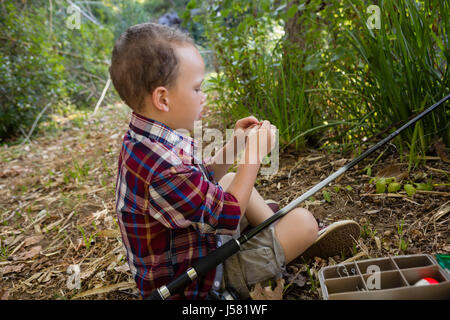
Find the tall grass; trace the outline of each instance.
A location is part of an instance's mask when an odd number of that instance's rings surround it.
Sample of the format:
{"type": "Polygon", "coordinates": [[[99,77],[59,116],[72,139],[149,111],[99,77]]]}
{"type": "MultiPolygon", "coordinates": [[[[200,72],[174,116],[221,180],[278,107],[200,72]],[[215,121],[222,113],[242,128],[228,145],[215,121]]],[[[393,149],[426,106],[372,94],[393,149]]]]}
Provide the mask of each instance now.
{"type": "Polygon", "coordinates": [[[214,104],[222,116],[225,126],[229,127],[236,120],[251,114],[260,119],[267,119],[279,129],[280,149],[288,147],[300,149],[306,146],[308,141],[319,131],[342,122],[327,121],[318,108],[320,104],[320,95],[313,91],[318,87],[320,67],[314,63],[317,53],[316,48],[309,44],[307,49],[289,50],[285,37],[273,37],[277,28],[283,30],[281,19],[271,8],[261,9],[256,0],[232,3],[230,8],[222,10],[221,16],[214,13],[207,15],[208,27],[207,35],[220,66],[220,72],[208,79],[208,91],[213,92],[215,96],[214,104]],[[228,25],[231,20],[236,24],[231,29],[228,25]],[[247,10],[250,6],[253,10],[247,10]]]}
{"type": "MultiPolygon", "coordinates": [[[[366,112],[373,112],[371,119],[376,130],[396,126],[436,102],[449,93],[450,89],[448,64],[450,57],[449,41],[450,25],[449,2],[437,0],[423,1],[404,0],[398,1],[379,1],[381,29],[370,29],[366,24],[368,17],[363,6],[357,6],[353,0],[349,2],[359,17],[359,25],[351,30],[347,29],[347,38],[366,67],[359,70],[359,76],[355,77],[357,87],[363,88],[368,103],[366,112]]],[[[425,154],[435,135],[441,136],[448,146],[450,143],[449,117],[445,107],[441,107],[401,135],[402,143],[406,143],[410,153],[410,163],[419,154],[425,154]]]]}

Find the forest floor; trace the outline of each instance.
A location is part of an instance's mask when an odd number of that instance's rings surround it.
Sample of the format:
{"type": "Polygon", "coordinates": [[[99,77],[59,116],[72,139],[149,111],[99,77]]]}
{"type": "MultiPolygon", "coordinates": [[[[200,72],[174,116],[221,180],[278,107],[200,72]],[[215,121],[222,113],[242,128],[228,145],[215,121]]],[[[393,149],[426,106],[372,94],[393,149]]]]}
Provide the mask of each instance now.
{"type": "MultiPolygon", "coordinates": [[[[0,147],[0,299],[141,299],[127,264],[115,215],[115,183],[118,153],[122,137],[128,126],[130,112],[124,105],[104,107],[94,116],[82,112],[68,116],[55,116],[53,124],[26,144],[0,147]]],[[[428,156],[408,173],[408,162],[401,158],[394,148],[382,148],[353,168],[300,206],[308,208],[324,225],[343,219],[353,219],[361,225],[361,236],[350,251],[327,259],[316,258],[308,261],[289,264],[284,279],[283,299],[322,299],[318,274],[319,270],[325,266],[362,259],[418,253],[450,253],[449,234],[450,189],[449,185],[450,165],[442,150],[428,156]],[[372,177],[377,176],[396,177],[402,184],[409,182],[427,184],[433,190],[419,190],[411,197],[402,189],[394,193],[377,194],[372,177]],[[372,166],[372,176],[366,174],[366,166],[372,166]],[[375,161],[382,151],[386,151],[379,160],[375,161]]],[[[351,160],[356,154],[330,153],[326,151],[308,150],[300,152],[288,151],[280,154],[279,171],[273,177],[259,176],[255,187],[264,197],[279,201],[281,208],[351,160]]]]}

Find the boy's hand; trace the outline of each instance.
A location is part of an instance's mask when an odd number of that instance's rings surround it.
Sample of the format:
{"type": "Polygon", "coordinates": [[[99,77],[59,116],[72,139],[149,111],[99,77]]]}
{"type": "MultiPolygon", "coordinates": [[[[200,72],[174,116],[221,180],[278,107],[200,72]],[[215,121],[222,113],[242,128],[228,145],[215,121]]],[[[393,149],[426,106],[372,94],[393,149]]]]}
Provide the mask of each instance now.
{"type": "Polygon", "coordinates": [[[264,120],[261,124],[251,129],[248,135],[248,143],[246,147],[245,163],[255,163],[255,159],[259,163],[261,163],[263,158],[271,152],[275,145],[276,139],[276,127],[269,122],[268,120],[264,120]]]}
{"type": "Polygon", "coordinates": [[[248,116],[250,117],[243,118],[237,121],[234,130],[235,132],[240,129],[245,131],[247,129],[256,125],[260,124],[260,120],[259,122],[254,116],[248,116]]]}
{"type": "Polygon", "coordinates": [[[243,148],[247,142],[247,136],[251,129],[261,124],[261,122],[257,120],[254,116],[248,116],[250,117],[243,118],[237,121],[235,125],[233,135],[231,140],[234,146],[234,153],[235,157],[243,148]]]}

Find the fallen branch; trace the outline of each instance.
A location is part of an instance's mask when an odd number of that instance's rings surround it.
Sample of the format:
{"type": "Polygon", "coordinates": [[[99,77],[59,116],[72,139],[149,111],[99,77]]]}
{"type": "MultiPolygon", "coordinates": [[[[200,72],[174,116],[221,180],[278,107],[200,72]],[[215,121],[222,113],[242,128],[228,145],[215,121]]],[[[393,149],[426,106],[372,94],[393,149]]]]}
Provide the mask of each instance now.
{"type": "Polygon", "coordinates": [[[53,102],[49,102],[44,108],[38,115],[34,122],[32,127],[24,141],[19,145],[21,145],[27,142],[28,141],[36,126],[38,122],[41,117],[45,112],[51,104],[53,102]]]}
{"type": "Polygon", "coordinates": [[[107,293],[118,290],[122,290],[134,288],[136,285],[134,281],[131,281],[127,282],[122,282],[120,283],[107,286],[93,289],[80,293],[71,298],[72,299],[77,299],[88,296],[107,293]]]}

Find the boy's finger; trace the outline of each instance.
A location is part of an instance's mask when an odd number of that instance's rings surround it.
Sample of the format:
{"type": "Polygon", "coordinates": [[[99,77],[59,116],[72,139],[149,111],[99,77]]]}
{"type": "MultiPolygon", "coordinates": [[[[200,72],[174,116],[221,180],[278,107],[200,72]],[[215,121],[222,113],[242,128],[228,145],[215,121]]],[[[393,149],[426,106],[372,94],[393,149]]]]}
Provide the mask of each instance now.
{"type": "Polygon", "coordinates": [[[236,126],[246,128],[251,125],[255,125],[260,123],[254,116],[250,116],[245,118],[244,118],[237,121],[236,126]]]}
{"type": "Polygon", "coordinates": [[[270,128],[270,124],[271,125],[269,121],[268,120],[264,120],[262,123],[261,128],[270,128]]]}

